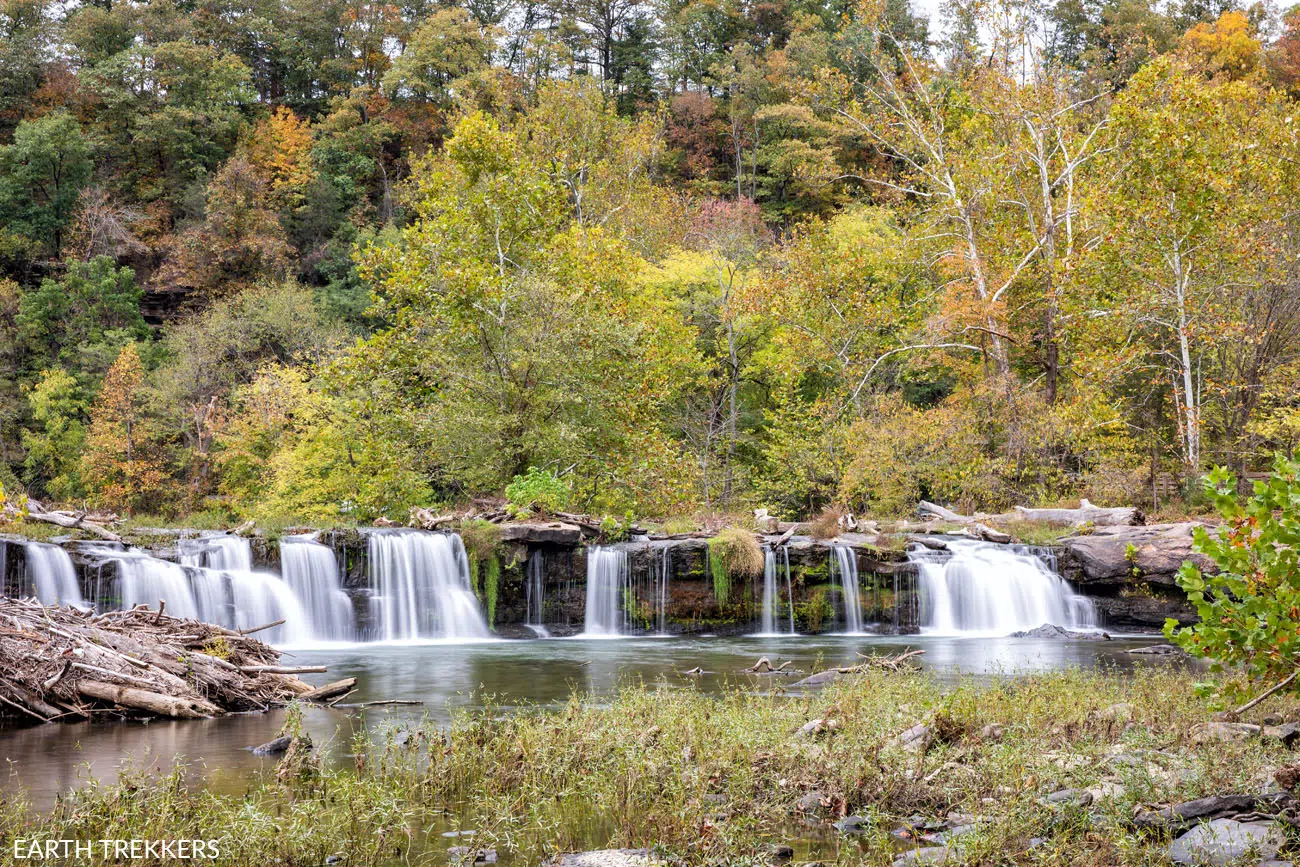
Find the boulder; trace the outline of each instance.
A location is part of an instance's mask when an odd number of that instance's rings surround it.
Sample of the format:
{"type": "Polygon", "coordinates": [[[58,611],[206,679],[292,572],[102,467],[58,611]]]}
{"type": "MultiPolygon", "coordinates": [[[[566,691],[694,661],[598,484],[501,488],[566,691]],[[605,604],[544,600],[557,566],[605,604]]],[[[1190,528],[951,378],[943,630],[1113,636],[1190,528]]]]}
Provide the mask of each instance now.
{"type": "Polygon", "coordinates": [[[1251,854],[1264,859],[1273,858],[1283,841],[1283,836],[1271,822],[1255,822],[1243,823],[1230,819],[1215,819],[1210,822],[1198,825],[1171,843],[1165,851],[1168,858],[1178,864],[1201,865],[1230,865],[1251,854]]]}
{"type": "Polygon", "coordinates": [[[1093,800],[1092,794],[1088,790],[1070,788],[1056,791],[1046,796],[1044,800],[1047,805],[1060,807],[1071,806],[1085,807],[1091,804],[1093,800]]]}
{"type": "Polygon", "coordinates": [[[292,736],[281,736],[251,749],[252,755],[263,756],[279,755],[287,751],[293,740],[292,736]]]}
{"type": "Polygon", "coordinates": [[[1100,632],[1082,632],[1068,630],[1053,624],[1044,624],[1033,629],[1011,633],[1009,637],[1014,638],[1029,638],[1055,640],[1109,640],[1109,636],[1100,632]]]}
{"type": "Polygon", "coordinates": [[[843,834],[863,834],[869,832],[873,826],[871,820],[859,815],[848,815],[832,824],[834,827],[843,834]]]}
{"type": "Polygon", "coordinates": [[[1212,721],[1195,726],[1192,730],[1191,737],[1194,744],[1206,744],[1216,742],[1223,742],[1244,741],[1261,735],[1262,730],[1260,726],[1244,723],[1217,721],[1212,721]]]}
{"type": "Polygon", "coordinates": [[[1294,723],[1285,723],[1280,725],[1265,725],[1262,730],[1262,737],[1266,740],[1278,742],[1289,749],[1293,747],[1300,738],[1300,724],[1294,723]]]}

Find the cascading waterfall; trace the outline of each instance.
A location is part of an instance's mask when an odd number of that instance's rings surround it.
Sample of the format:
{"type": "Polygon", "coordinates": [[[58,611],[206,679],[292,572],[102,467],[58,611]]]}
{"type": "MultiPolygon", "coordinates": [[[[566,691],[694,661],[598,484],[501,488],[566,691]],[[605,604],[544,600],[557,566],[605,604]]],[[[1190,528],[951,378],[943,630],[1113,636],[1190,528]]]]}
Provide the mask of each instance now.
{"type": "Polygon", "coordinates": [[[793,599],[791,585],[788,548],[782,546],[778,551],[771,548],[764,548],[764,581],[762,603],[762,624],[761,633],[765,635],[781,634],[777,622],[777,608],[780,602],[778,579],[778,570],[783,567],[788,605],[789,624],[788,634],[795,634],[793,599]]]}
{"type": "Polygon", "coordinates": [[[369,532],[368,545],[371,585],[374,592],[372,599],[378,610],[378,637],[385,641],[428,639],[469,639],[489,637],[490,633],[470,583],[468,561],[460,535],[401,529],[369,532]]]}
{"type": "Polygon", "coordinates": [[[1097,626],[1095,608],[1089,599],[1074,592],[1070,585],[1029,548],[950,538],[945,540],[949,554],[916,545],[908,556],[917,565],[921,631],[932,634],[979,634],[1002,635],[1050,624],[1066,628],[1085,629],[1097,626]]]}
{"type": "Polygon", "coordinates": [[[308,615],[313,641],[352,641],[355,637],[355,622],[351,601],[343,590],[337,561],[333,550],[319,542],[314,534],[282,537],[280,546],[281,572],[285,583],[300,602],[308,615]]]}
{"type": "Polygon", "coordinates": [[[861,634],[863,630],[859,577],[856,554],[852,548],[846,545],[835,545],[832,550],[831,569],[833,579],[837,580],[840,587],[843,606],[845,632],[852,634],[861,634]]]}
{"type": "Polygon", "coordinates": [[[544,622],[544,555],[539,548],[531,554],[527,563],[525,576],[526,614],[526,626],[540,638],[550,638],[550,633],[544,622]]]}
{"type": "Polygon", "coordinates": [[[27,579],[34,587],[36,597],[45,605],[62,605],[79,608],[88,607],[80,592],[74,566],[67,552],[55,545],[27,542],[24,546],[27,579]]]}
{"type": "Polygon", "coordinates": [[[314,640],[314,624],[298,595],[280,576],[252,570],[252,546],[247,538],[228,534],[221,534],[182,540],[178,546],[178,553],[191,587],[198,619],[236,629],[253,628],[280,620],[286,622],[258,636],[269,642],[299,644],[314,640]]]}
{"type": "Polygon", "coordinates": [[[587,549],[587,579],[584,636],[605,637],[622,635],[625,619],[624,598],[628,577],[628,558],[626,552],[597,546],[587,549]]]}
{"type": "Polygon", "coordinates": [[[158,559],[136,549],[121,551],[111,549],[102,553],[117,563],[119,607],[124,611],[141,604],[156,607],[161,602],[166,602],[166,612],[175,617],[201,620],[199,607],[183,566],[177,563],[158,559]]]}

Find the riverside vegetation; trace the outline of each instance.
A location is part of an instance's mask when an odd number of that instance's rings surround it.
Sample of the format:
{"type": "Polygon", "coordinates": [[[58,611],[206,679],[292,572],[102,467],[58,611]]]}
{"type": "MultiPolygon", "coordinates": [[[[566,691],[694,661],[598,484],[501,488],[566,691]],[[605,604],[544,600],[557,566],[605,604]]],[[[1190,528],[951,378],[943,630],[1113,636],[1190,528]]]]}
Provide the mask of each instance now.
{"type": "MultiPolygon", "coordinates": [[[[412,723],[333,748],[347,767],[302,758],[302,751],[234,795],[188,786],[183,775],[129,775],[117,785],[93,785],[69,794],[50,811],[32,812],[14,795],[0,794],[0,835],[63,839],[210,837],[219,838],[223,864],[447,864],[445,829],[476,829],[456,845],[515,852],[529,865],[552,853],[603,844],[648,847],[671,864],[771,864],[782,845],[830,864],[889,864],[902,850],[939,845],[919,838],[948,830],[955,863],[1135,865],[1163,864],[1162,848],[1183,829],[1177,822],[1151,821],[1158,806],[1229,794],[1256,795],[1297,779],[1290,737],[1215,722],[1193,675],[1154,667],[1129,674],[1069,671],[987,682],[964,677],[948,683],[918,672],[872,671],[806,695],[758,695],[741,685],[720,697],[706,697],[679,683],[631,685],[606,706],[575,699],[562,709],[501,715],[495,708],[457,715],[447,729],[412,723]],[[898,736],[920,723],[929,734],[905,744],[898,736]]],[[[1300,718],[1300,706],[1289,698],[1244,715],[1252,723],[1300,718]]],[[[1283,814],[1279,827],[1287,829],[1289,802],[1274,796],[1248,808],[1283,814]]]]}
{"type": "Polygon", "coordinates": [[[457,506],[512,490],[538,507],[642,518],[767,509],[790,520],[831,508],[900,516],[926,498],[966,512],[1087,497],[1100,504],[1199,506],[1194,479],[1215,462],[1253,473],[1298,442],[1297,369],[1300,317],[1294,213],[1300,198],[1294,99],[1300,90],[1300,15],[1262,4],[1111,0],[1038,4],[946,2],[932,23],[902,2],[556,0],[384,5],[355,0],[177,4],[0,2],[0,482],[11,498],[206,525],[405,522],[410,506],[457,506]]]}

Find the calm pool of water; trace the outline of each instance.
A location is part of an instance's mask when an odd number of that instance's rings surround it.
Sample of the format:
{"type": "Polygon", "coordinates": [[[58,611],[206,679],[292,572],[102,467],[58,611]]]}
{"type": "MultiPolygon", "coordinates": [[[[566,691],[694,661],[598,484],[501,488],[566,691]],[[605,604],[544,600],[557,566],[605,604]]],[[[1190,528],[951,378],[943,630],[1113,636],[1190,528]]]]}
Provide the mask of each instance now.
{"type": "MultiPolygon", "coordinates": [[[[422,705],[352,709],[310,708],[304,719],[316,743],[328,745],[339,761],[356,733],[427,715],[441,724],[455,708],[478,708],[489,702],[503,711],[560,705],[576,691],[602,699],[628,683],[666,683],[668,687],[715,692],[733,686],[764,691],[788,686],[799,678],[751,677],[740,672],[765,654],[775,663],[790,658],[803,673],[858,662],[857,653],[895,654],[914,647],[926,650],[919,663],[946,676],[961,673],[995,677],[1074,666],[1130,668],[1162,659],[1126,654],[1127,649],[1157,641],[1149,637],[1099,641],[1056,641],[1003,638],[795,636],[788,637],[568,639],[488,642],[473,644],[367,645],[292,650],[286,663],[327,665],[330,673],[307,678],[319,683],[348,676],[358,677],[359,688],[346,702],[400,699],[419,701],[422,705]],[[693,678],[682,673],[698,667],[706,672],[693,678]]],[[[57,795],[91,780],[112,781],[123,766],[167,768],[179,758],[190,764],[195,777],[217,790],[238,791],[275,760],[254,757],[248,749],[273,738],[282,724],[282,711],[201,721],[103,722],[0,728],[0,753],[8,763],[0,780],[0,792],[23,790],[37,806],[51,804],[57,795]]]]}

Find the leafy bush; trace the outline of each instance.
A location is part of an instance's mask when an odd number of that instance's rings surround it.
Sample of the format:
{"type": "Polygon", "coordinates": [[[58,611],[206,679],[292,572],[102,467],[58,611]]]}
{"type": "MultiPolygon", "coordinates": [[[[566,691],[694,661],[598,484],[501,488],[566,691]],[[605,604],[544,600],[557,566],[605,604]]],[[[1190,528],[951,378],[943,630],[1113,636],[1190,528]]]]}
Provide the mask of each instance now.
{"type": "Polygon", "coordinates": [[[1245,678],[1227,682],[1229,692],[1241,692],[1250,681],[1281,678],[1296,671],[1300,640],[1300,465],[1279,455],[1268,480],[1254,482],[1254,494],[1243,503],[1238,500],[1235,476],[1225,468],[1216,468],[1205,480],[1205,488],[1225,522],[1212,534],[1199,527],[1194,532],[1194,549],[1216,563],[1219,573],[1207,576],[1194,562],[1185,562],[1176,578],[1201,617],[1199,623],[1181,630],[1173,619],[1166,621],[1165,635],[1191,654],[1212,659],[1216,670],[1235,667],[1245,678]]]}
{"type": "Polygon", "coordinates": [[[535,511],[545,514],[552,514],[561,510],[567,505],[571,493],[568,485],[553,471],[530,467],[526,474],[514,476],[513,480],[507,485],[505,493],[513,513],[517,516],[523,516],[535,511]]]}
{"type": "Polygon", "coordinates": [[[764,554],[759,544],[751,532],[738,527],[726,527],[708,541],[709,564],[714,586],[714,591],[719,605],[725,605],[729,597],[731,575],[753,577],[762,574],[764,567],[764,554]]]}

